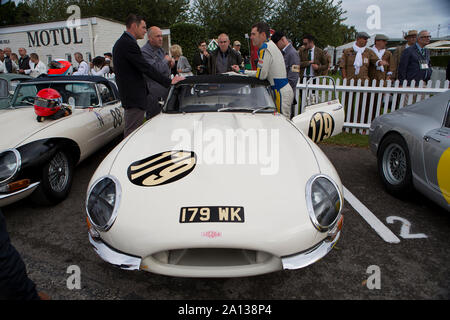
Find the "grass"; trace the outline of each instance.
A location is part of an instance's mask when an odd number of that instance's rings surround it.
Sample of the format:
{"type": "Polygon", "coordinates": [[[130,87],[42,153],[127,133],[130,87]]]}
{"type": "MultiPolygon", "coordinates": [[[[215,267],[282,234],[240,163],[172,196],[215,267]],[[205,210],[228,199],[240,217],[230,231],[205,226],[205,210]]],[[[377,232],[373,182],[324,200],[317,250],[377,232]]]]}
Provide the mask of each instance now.
{"type": "Polygon", "coordinates": [[[367,135],[355,134],[344,132],[342,132],[342,133],[335,136],[327,139],[321,142],[321,143],[329,145],[336,145],[354,147],[368,148],[369,144],[369,136],[367,135]]]}

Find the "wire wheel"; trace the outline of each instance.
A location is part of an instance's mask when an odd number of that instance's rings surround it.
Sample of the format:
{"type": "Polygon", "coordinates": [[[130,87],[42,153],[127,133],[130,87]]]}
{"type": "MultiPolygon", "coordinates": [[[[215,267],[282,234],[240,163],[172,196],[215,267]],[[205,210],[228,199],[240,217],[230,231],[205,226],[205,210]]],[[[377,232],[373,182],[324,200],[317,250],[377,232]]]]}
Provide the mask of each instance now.
{"type": "Polygon", "coordinates": [[[62,152],[57,152],[50,162],[48,169],[48,176],[50,185],[52,190],[56,192],[62,192],[67,186],[69,179],[69,161],[66,155],[62,152]]]}
{"type": "Polygon", "coordinates": [[[382,164],[383,173],[386,179],[389,183],[393,185],[397,185],[403,182],[406,176],[407,168],[407,161],[404,149],[400,145],[396,144],[390,144],[386,149],[383,155],[382,164]]]}

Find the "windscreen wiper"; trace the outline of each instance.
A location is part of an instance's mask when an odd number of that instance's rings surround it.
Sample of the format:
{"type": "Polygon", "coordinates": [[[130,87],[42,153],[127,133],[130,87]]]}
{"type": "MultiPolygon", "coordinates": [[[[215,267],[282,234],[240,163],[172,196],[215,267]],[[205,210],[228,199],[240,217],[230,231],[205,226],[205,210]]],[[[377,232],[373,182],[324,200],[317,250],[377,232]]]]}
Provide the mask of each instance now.
{"type": "Polygon", "coordinates": [[[254,110],[253,108],[237,107],[224,107],[217,110],[218,112],[229,111],[244,111],[253,112],[254,110]]]}
{"type": "Polygon", "coordinates": [[[260,111],[268,109],[275,109],[276,111],[276,108],[271,106],[267,106],[263,107],[256,109],[251,113],[254,114],[260,111]]]}

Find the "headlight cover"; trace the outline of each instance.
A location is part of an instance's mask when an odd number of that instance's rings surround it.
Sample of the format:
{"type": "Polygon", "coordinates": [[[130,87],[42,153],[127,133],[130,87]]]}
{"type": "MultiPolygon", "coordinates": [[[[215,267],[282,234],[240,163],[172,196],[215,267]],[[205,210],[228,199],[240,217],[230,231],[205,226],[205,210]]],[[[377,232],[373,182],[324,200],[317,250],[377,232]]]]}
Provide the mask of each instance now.
{"type": "Polygon", "coordinates": [[[15,149],[8,149],[0,152],[0,185],[8,182],[12,180],[16,175],[20,169],[21,165],[21,156],[19,152],[15,149]]]}
{"type": "Polygon", "coordinates": [[[108,231],[111,227],[116,219],[121,197],[121,189],[119,181],[115,177],[108,175],[109,176],[104,176],[97,180],[91,187],[88,193],[86,201],[86,210],[89,220],[96,229],[102,231],[108,231]]]}
{"type": "Polygon", "coordinates": [[[307,208],[312,222],[316,229],[321,232],[326,232],[334,227],[340,216],[343,202],[341,194],[337,185],[331,178],[322,174],[311,177],[308,181],[306,187],[306,198],[307,208]]]}

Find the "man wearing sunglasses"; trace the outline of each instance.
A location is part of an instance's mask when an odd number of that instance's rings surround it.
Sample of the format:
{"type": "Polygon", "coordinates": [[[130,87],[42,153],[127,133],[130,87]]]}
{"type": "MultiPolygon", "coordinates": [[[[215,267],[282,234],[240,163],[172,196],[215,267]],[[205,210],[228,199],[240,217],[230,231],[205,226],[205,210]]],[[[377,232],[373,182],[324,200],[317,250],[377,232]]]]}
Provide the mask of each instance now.
{"type": "Polygon", "coordinates": [[[409,86],[412,80],[415,80],[415,85],[417,86],[420,80],[428,81],[431,77],[432,72],[430,60],[430,52],[425,46],[429,44],[431,39],[431,35],[428,31],[424,30],[418,33],[416,44],[409,47],[403,51],[400,61],[398,72],[398,77],[401,83],[405,80],[407,80],[409,86]]]}

